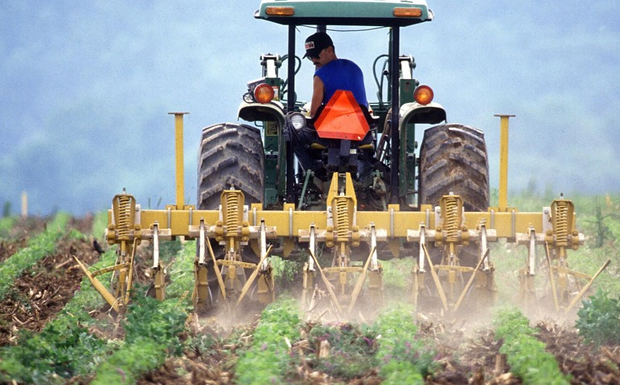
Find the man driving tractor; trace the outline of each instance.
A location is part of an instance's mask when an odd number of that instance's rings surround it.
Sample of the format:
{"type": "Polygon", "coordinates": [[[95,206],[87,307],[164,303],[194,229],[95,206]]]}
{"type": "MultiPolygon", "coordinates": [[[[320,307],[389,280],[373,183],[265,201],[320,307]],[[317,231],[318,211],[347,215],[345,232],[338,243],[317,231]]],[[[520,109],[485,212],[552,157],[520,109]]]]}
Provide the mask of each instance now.
{"type": "MultiPolygon", "coordinates": [[[[326,141],[318,136],[314,124],[325,107],[338,90],[351,92],[356,102],[362,109],[366,115],[368,111],[368,102],[366,96],[363,74],[359,66],[349,59],[338,59],[333,42],[329,35],[324,32],[317,32],[308,37],[305,41],[306,52],[303,58],[307,58],[317,67],[313,77],[313,93],[310,104],[309,115],[312,119],[310,125],[306,128],[292,133],[291,137],[294,151],[303,169],[310,169],[322,175],[323,171],[312,155],[312,144],[327,145],[326,141]]],[[[366,170],[370,170],[370,163],[361,159],[358,163],[358,173],[360,177],[366,170]]],[[[360,138],[362,143],[367,144],[374,139],[369,131],[365,138],[360,138]]]]}

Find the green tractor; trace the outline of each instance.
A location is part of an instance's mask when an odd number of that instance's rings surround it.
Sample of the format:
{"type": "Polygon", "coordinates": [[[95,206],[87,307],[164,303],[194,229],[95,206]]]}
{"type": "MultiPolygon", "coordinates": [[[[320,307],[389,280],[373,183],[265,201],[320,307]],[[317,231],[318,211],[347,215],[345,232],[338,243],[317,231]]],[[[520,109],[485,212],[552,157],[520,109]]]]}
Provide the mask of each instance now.
{"type": "MultiPolygon", "coordinates": [[[[433,20],[433,15],[425,1],[262,1],[254,17],[286,26],[288,31],[288,51],[285,55],[265,54],[260,57],[262,77],[249,83],[239,110],[239,117],[253,125],[230,123],[212,125],[203,129],[199,160],[198,185],[198,208],[204,210],[219,209],[221,192],[231,186],[244,192],[246,203],[261,203],[264,209],[281,209],[285,203],[293,203],[296,210],[325,210],[333,173],[339,174],[337,191],[342,192],[346,183],[345,175],[350,174],[357,202],[356,211],[387,211],[390,204],[398,204],[401,210],[420,211],[420,204],[438,205],[441,197],[450,193],[461,197],[465,209],[469,211],[486,211],[489,205],[489,184],[487,154],[483,134],[480,130],[460,124],[447,124],[445,108],[433,101],[433,91],[412,76],[416,63],[411,55],[400,54],[400,32],[402,28],[433,20]],[[313,129],[316,119],[310,119],[304,111],[306,102],[297,98],[295,75],[303,64],[313,65],[297,56],[296,35],[299,26],[313,26],[318,31],[330,31],[333,26],[383,27],[390,33],[384,52],[379,52],[372,66],[379,100],[369,101],[368,134],[365,141],[330,138],[320,144],[311,142],[311,155],[324,172],[304,168],[296,162],[291,135],[300,130],[313,129]],[[423,132],[422,146],[417,156],[416,127],[423,125],[436,125],[423,132]],[[356,167],[362,157],[372,168],[362,175],[356,167]]],[[[394,248],[378,247],[375,252],[380,260],[395,257],[394,248]]],[[[469,265],[476,264],[477,248],[463,247],[470,259],[469,265]]],[[[417,254],[416,247],[404,247],[401,239],[396,256],[404,253],[417,254]]],[[[441,264],[441,253],[432,252],[435,263],[441,264]]],[[[349,254],[339,264],[350,265],[349,254]]],[[[258,256],[247,253],[246,259],[257,260],[258,256]]],[[[459,255],[454,254],[452,263],[458,264],[459,255]]]]}
{"type": "MultiPolygon", "coordinates": [[[[443,194],[452,192],[464,198],[466,208],[475,211],[485,211],[489,205],[488,167],[483,132],[474,128],[456,124],[446,124],[446,113],[442,106],[432,101],[432,89],[422,85],[411,75],[416,65],[412,56],[400,54],[400,28],[430,21],[434,18],[425,1],[333,1],[324,2],[291,0],[287,1],[263,1],[254,17],[288,26],[288,51],[285,55],[267,54],[261,56],[262,78],[248,83],[248,90],[239,109],[239,118],[253,125],[230,123],[213,125],[204,129],[200,154],[198,207],[202,209],[218,208],[221,190],[232,185],[244,191],[249,202],[262,202],[265,208],[281,208],[284,202],[294,203],[297,209],[319,209],[325,206],[325,176],[296,167],[296,160],[287,133],[312,124],[303,112],[305,101],[297,99],[295,75],[304,62],[297,56],[295,43],[298,26],[316,26],[318,31],[329,30],[331,26],[356,26],[383,27],[390,31],[385,53],[379,53],[373,64],[378,100],[370,101],[372,141],[361,149],[352,141],[353,152],[359,157],[370,156],[373,162],[373,172],[367,173],[363,179],[354,178],[355,189],[363,208],[369,210],[386,210],[388,203],[400,204],[405,210],[419,210],[419,204],[437,204],[443,194]],[[424,132],[420,154],[416,156],[416,126],[421,124],[441,124],[424,132]],[[226,171],[214,178],[214,169],[226,171]],[[230,153],[240,154],[232,162],[230,153]],[[212,150],[222,147],[227,150],[218,152],[212,150]]],[[[317,161],[328,163],[328,150],[319,147],[312,153],[317,161]]]]}

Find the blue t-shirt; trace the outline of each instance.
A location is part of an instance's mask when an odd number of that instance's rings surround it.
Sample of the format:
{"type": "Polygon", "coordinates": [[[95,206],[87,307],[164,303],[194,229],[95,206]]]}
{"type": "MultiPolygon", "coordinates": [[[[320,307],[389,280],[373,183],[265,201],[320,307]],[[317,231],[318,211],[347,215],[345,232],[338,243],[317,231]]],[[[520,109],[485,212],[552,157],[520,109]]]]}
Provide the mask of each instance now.
{"type": "Polygon", "coordinates": [[[326,104],[337,90],[344,90],[352,92],[357,102],[362,105],[368,107],[363,78],[363,73],[357,64],[347,59],[336,59],[323,66],[316,70],[315,75],[319,77],[323,82],[325,91],[323,100],[323,104],[326,104]]]}

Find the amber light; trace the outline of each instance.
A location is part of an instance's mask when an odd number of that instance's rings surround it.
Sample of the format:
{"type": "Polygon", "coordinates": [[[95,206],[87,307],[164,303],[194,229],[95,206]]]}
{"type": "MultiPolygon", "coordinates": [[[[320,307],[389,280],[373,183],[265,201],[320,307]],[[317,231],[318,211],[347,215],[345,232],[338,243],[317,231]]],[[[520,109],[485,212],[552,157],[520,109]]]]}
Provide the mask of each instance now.
{"type": "Polygon", "coordinates": [[[269,103],[274,97],[274,89],[269,85],[264,83],[259,85],[254,89],[254,97],[257,102],[264,104],[269,103]]]}
{"type": "Polygon", "coordinates": [[[396,17],[421,17],[422,15],[422,9],[418,8],[394,8],[393,15],[396,17]]]}
{"type": "Polygon", "coordinates": [[[293,16],[295,13],[294,7],[278,7],[272,6],[270,7],[266,7],[265,11],[267,15],[274,16],[293,16]]]}
{"type": "Polygon", "coordinates": [[[415,89],[414,94],[414,98],[416,102],[422,105],[424,105],[428,104],[433,101],[434,96],[434,92],[429,86],[423,85],[420,86],[415,89]]]}

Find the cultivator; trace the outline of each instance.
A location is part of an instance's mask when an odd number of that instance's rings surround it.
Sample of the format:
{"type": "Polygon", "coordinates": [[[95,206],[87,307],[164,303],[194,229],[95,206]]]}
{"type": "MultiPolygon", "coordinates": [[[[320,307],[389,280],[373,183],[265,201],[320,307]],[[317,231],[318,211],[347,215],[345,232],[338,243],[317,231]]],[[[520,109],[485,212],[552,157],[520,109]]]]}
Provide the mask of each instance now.
{"type": "Polygon", "coordinates": [[[161,300],[165,299],[165,272],[159,260],[159,242],[180,237],[196,240],[197,252],[194,268],[195,282],[193,297],[198,308],[213,306],[216,297],[230,308],[240,305],[253,291],[252,300],[265,304],[274,301],[276,291],[270,260],[273,245],[279,245],[279,254],[286,258],[296,245],[306,245],[308,259],[304,264],[301,301],[308,311],[316,305],[312,292],[319,286],[328,292],[331,302],[341,315],[351,313],[361,295],[367,303],[379,306],[383,298],[383,278],[377,250],[386,248],[395,256],[417,254],[412,276],[411,301],[416,303],[421,295],[437,298],[441,308],[448,313],[455,313],[463,303],[491,304],[495,296],[494,266],[489,250],[489,244],[503,238],[509,242],[527,246],[529,251],[524,267],[520,272],[521,298],[526,304],[537,300],[535,280],[539,263],[538,246],[543,246],[551,290],[556,310],[568,312],[575,304],[606,265],[593,277],[567,268],[568,249],[576,250],[584,241],[584,236],[576,230],[573,203],[566,199],[558,199],[540,212],[522,212],[506,207],[489,208],[488,212],[467,212],[459,195],[444,195],[438,206],[422,205],[419,211],[401,211],[399,205],[388,205],[386,211],[358,211],[351,174],[333,173],[324,211],[299,211],[291,204],[285,204],[281,210],[264,210],[261,204],[246,205],[244,193],[234,189],[222,191],[219,210],[197,210],[177,200],[177,206],[169,206],[164,210],[142,210],[133,196],[124,192],[114,197],[106,236],[109,243],[118,245],[118,257],[114,266],[91,272],[80,263],[87,275],[112,308],[118,310],[128,302],[133,279],[136,246],[147,240],[153,247],[152,277],[155,296],[161,300]],[[476,249],[474,266],[462,266],[459,257],[463,248],[476,249]],[[321,267],[316,254],[319,249],[329,250],[333,256],[331,266],[321,267]],[[108,291],[96,277],[113,271],[112,290],[108,291]],[[354,256],[358,250],[369,250],[367,257],[356,263],[354,256]],[[224,255],[217,256],[211,244],[220,245],[225,251],[224,255]],[[249,250],[258,257],[256,262],[244,261],[249,250]],[[587,281],[575,295],[573,283],[587,281]],[[210,283],[210,277],[215,277],[216,285],[210,283]]]}

